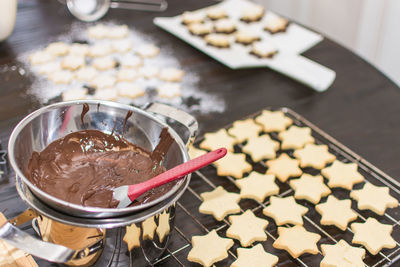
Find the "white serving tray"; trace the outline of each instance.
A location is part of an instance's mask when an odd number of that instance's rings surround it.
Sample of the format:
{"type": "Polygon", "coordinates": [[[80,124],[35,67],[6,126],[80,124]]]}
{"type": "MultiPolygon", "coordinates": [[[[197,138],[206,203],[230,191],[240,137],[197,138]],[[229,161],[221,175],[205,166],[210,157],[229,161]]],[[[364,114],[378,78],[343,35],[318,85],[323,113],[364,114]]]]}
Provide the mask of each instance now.
{"type": "MultiPolygon", "coordinates": [[[[268,41],[273,43],[280,52],[271,59],[265,58],[259,58],[248,53],[252,46],[246,46],[231,41],[231,48],[223,49],[214,47],[206,44],[203,38],[191,34],[182,22],[180,15],[173,17],[158,17],[153,20],[155,24],[193,46],[218,61],[232,69],[260,67],[268,67],[277,71],[309,86],[317,91],[324,91],[331,85],[336,75],[334,71],[304,57],[299,54],[307,50],[319,42],[324,38],[321,35],[306,29],[296,24],[291,22],[284,33],[271,34],[263,30],[266,19],[271,16],[276,16],[273,12],[267,11],[262,20],[258,22],[247,23],[240,21],[241,11],[245,6],[254,4],[245,0],[227,0],[216,5],[222,7],[227,11],[229,18],[237,21],[239,30],[248,28],[260,34],[262,41],[268,41]]],[[[204,12],[208,8],[204,8],[197,11],[204,12]]]]}

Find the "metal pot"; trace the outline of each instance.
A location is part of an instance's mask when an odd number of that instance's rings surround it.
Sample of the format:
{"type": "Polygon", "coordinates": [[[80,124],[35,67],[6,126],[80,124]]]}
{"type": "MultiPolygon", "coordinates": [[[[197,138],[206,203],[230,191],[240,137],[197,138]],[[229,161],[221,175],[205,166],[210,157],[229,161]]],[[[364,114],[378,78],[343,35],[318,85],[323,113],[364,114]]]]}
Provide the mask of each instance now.
{"type": "Polygon", "coordinates": [[[31,236],[10,223],[6,223],[0,226],[0,237],[12,245],[33,255],[53,262],[66,263],[72,266],[130,266],[139,266],[155,262],[162,254],[167,246],[170,232],[173,228],[175,213],[175,204],[187,187],[190,180],[190,175],[184,178],[164,196],[147,204],[137,207],[121,209],[109,209],[91,208],[70,204],[48,195],[37,188],[27,180],[22,171],[33,150],[40,150],[53,141],[72,131],[81,130],[80,116],[83,102],[90,104],[90,110],[85,117],[89,129],[98,129],[105,132],[113,130],[118,133],[122,133],[123,121],[129,109],[133,112],[132,119],[127,122],[124,137],[150,150],[157,144],[159,134],[164,127],[168,127],[170,133],[175,140],[166,157],[166,168],[170,167],[188,160],[187,150],[181,137],[169,126],[150,113],[162,114],[179,122],[188,130],[186,146],[194,137],[197,130],[197,122],[192,116],[166,105],[155,103],[145,106],[145,111],[125,105],[102,101],[78,101],[55,104],[38,110],[29,115],[18,124],[11,136],[9,144],[10,161],[16,173],[16,186],[20,196],[38,216],[33,222],[34,227],[43,240],[38,239],[31,236]],[[64,233],[76,233],[67,240],[63,240],[64,233]],[[76,240],[81,246],[70,245],[71,240],[76,240]]]}
{"type": "Polygon", "coordinates": [[[28,115],[16,126],[10,137],[8,149],[10,163],[16,174],[40,200],[53,208],[68,214],[79,217],[100,218],[118,217],[148,208],[170,197],[184,184],[186,179],[190,179],[190,175],[179,181],[171,190],[161,197],[144,204],[123,208],[109,208],[87,207],[67,202],[49,194],[41,190],[33,184],[25,176],[24,171],[28,163],[33,151],[42,151],[47,145],[71,132],[87,129],[93,129],[108,133],[114,132],[121,135],[128,140],[148,150],[152,151],[158,143],[160,134],[163,128],[167,128],[174,140],[165,158],[164,166],[168,169],[187,161],[188,157],[186,146],[174,129],[159,119],[152,113],[164,115],[181,123],[185,126],[189,134],[187,144],[195,135],[197,131],[197,122],[191,115],[169,106],[157,103],[153,103],[145,107],[146,111],[127,105],[104,101],[94,101],[75,101],[58,103],[44,107],[28,115]],[[89,105],[89,111],[85,114],[83,125],[81,117],[84,103],[89,105]],[[132,112],[132,116],[125,122],[128,111],[132,112]]]}

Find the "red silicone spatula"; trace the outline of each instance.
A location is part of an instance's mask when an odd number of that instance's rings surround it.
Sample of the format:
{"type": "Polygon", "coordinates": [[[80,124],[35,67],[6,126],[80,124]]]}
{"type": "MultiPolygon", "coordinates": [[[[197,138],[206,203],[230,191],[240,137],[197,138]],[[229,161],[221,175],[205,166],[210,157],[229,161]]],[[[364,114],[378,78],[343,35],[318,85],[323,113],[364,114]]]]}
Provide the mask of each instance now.
{"type": "Polygon", "coordinates": [[[122,208],[126,207],[131,204],[131,202],[138,198],[141,195],[151,189],[181,178],[186,175],[195,171],[210,164],[226,155],[227,151],[225,148],[220,148],[184,163],[173,168],[153,178],[142,183],[126,186],[121,186],[114,189],[113,196],[116,200],[119,200],[118,208],[122,208]]]}

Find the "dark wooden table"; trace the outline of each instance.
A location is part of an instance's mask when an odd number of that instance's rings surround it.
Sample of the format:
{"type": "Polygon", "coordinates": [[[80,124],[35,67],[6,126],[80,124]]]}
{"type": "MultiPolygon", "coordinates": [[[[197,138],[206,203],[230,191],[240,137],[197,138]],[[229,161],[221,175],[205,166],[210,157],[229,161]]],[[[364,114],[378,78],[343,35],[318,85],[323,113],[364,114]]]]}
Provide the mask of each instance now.
{"type": "MultiPolygon", "coordinates": [[[[377,69],[350,51],[330,40],[326,39],[308,51],[303,55],[336,71],[337,77],[330,89],[323,93],[318,93],[288,78],[268,69],[231,70],[171,35],[153,25],[152,20],[161,13],[120,10],[110,10],[103,20],[112,20],[123,23],[153,37],[159,45],[171,47],[175,51],[174,55],[184,67],[196,72],[200,78],[199,90],[216,94],[224,98],[226,102],[226,112],[205,115],[197,114],[202,132],[215,130],[235,120],[258,111],[267,106],[276,107],[287,106],[298,112],[354,151],[390,175],[400,181],[400,96],[400,89],[377,69]]],[[[21,118],[41,105],[26,93],[32,83],[33,76],[27,75],[21,76],[12,66],[18,66],[16,58],[19,54],[48,43],[54,35],[58,35],[69,29],[70,25],[75,19],[69,14],[64,6],[55,1],[21,0],[19,3],[16,27],[11,37],[0,44],[0,139],[4,149],[11,130],[21,118]]],[[[17,197],[11,176],[1,182],[0,193],[3,200],[0,204],[0,211],[7,210],[6,214],[11,217],[23,209],[22,201],[16,200],[21,206],[16,207],[6,206],[17,197]]],[[[216,2],[210,1],[169,0],[169,9],[162,16],[172,16],[187,10],[197,9],[216,2]]]]}

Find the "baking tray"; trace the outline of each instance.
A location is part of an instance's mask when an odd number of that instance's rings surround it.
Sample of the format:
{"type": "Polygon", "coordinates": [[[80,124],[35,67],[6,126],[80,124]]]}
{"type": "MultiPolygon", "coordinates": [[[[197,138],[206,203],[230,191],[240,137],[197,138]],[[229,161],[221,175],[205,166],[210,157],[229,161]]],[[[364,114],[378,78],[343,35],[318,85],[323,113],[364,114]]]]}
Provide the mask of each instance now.
{"type": "MultiPolygon", "coordinates": [[[[191,237],[195,235],[203,235],[214,229],[223,237],[230,224],[226,218],[219,223],[210,215],[199,214],[198,209],[201,203],[200,194],[221,185],[230,192],[240,192],[234,183],[235,178],[217,176],[215,167],[209,166],[193,174],[189,187],[177,204],[177,209],[175,226],[167,252],[155,265],[160,266],[200,266],[187,260],[187,255],[191,248],[191,237]]],[[[346,162],[353,162],[358,165],[360,174],[364,175],[365,180],[379,186],[389,186],[390,194],[400,200],[400,183],[377,168],[323,131],[300,115],[288,108],[275,109],[280,110],[293,120],[293,125],[310,127],[316,143],[328,145],[330,152],[336,155],[337,159],[346,162]]],[[[367,266],[394,266],[396,261],[400,258],[400,208],[388,209],[384,215],[380,216],[370,211],[361,211],[356,208],[356,201],[352,200],[352,209],[359,215],[355,222],[363,222],[368,217],[373,217],[383,223],[393,225],[392,235],[396,242],[396,247],[392,249],[384,249],[374,256],[367,251],[364,261],[367,266]]],[[[243,211],[250,208],[256,215],[269,221],[266,231],[268,238],[266,242],[260,242],[267,252],[273,253],[279,257],[278,266],[318,266],[323,257],[321,253],[316,255],[306,254],[296,259],[292,258],[287,252],[273,248],[272,243],[278,237],[276,225],[272,219],[263,215],[261,210],[270,203],[268,197],[265,202],[261,203],[254,200],[241,200],[239,204],[243,211]]],[[[304,227],[308,230],[320,234],[322,239],[318,242],[318,248],[322,244],[334,244],[341,239],[345,239],[350,245],[353,235],[349,226],[345,232],[333,226],[323,226],[319,223],[320,215],[315,211],[313,204],[303,200],[295,200],[300,204],[310,209],[304,217],[304,227]]],[[[241,246],[236,239],[235,244],[229,251],[229,258],[215,264],[217,266],[229,266],[236,258],[236,249],[241,246]]],[[[277,180],[280,190],[280,196],[289,196],[295,194],[287,183],[282,183],[277,180]]],[[[349,198],[349,191],[343,189],[333,188],[331,193],[342,199],[349,198]]],[[[253,170],[264,172],[267,168],[264,162],[253,163],[247,155],[247,159],[253,166],[253,170]]],[[[304,172],[316,175],[319,171],[305,167],[304,172]]],[[[277,133],[270,133],[273,139],[277,140],[277,133]]],[[[364,183],[354,185],[354,189],[359,189],[364,183]]],[[[241,152],[240,145],[235,147],[235,152],[241,152]]],[[[255,118],[260,112],[245,118],[255,118]]],[[[204,138],[196,140],[196,147],[204,138]]],[[[228,125],[224,128],[228,129],[232,125],[228,125]]],[[[326,202],[324,197],[320,202],[326,202]]],[[[355,246],[360,247],[359,245],[351,244],[355,246]]],[[[278,151],[278,155],[282,152],[278,151]]]]}

